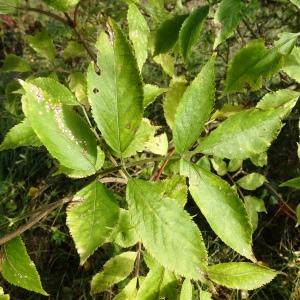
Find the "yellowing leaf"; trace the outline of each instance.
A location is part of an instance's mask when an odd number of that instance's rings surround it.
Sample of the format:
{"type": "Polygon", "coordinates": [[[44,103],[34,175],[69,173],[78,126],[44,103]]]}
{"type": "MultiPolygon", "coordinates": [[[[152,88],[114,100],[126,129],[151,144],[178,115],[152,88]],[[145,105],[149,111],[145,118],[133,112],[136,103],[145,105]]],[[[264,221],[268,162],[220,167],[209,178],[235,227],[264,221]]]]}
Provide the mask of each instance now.
{"type": "Polygon", "coordinates": [[[187,213],[172,199],[168,199],[160,183],[154,183],[136,179],[130,179],[127,186],[126,197],[132,217],[133,223],[136,224],[136,228],[147,251],[163,266],[181,275],[191,278],[201,278],[202,274],[206,267],[207,258],[206,250],[200,232],[187,213]],[[176,230],[173,229],[176,224],[176,230]]]}
{"type": "Polygon", "coordinates": [[[267,181],[265,177],[261,174],[254,172],[253,172],[239,179],[236,183],[244,189],[247,190],[254,190],[260,187],[261,186],[267,181]]]}
{"type": "Polygon", "coordinates": [[[124,252],[116,256],[115,256],[105,263],[103,267],[103,271],[100,272],[93,277],[91,283],[91,293],[94,294],[99,293],[106,290],[112,285],[117,283],[123,280],[129,276],[133,269],[136,256],[136,252],[124,252]]]}
{"type": "Polygon", "coordinates": [[[236,263],[223,263],[215,265],[209,267],[208,271],[208,275],[211,280],[218,284],[225,286],[229,288],[237,289],[250,290],[258,288],[270,282],[278,274],[274,270],[254,264],[241,262],[240,263],[236,263]]]}
{"type": "Polygon", "coordinates": [[[99,247],[106,242],[111,241],[114,228],[117,225],[119,216],[119,208],[111,192],[102,184],[95,181],[78,192],[73,199],[74,202],[69,205],[67,213],[67,224],[75,243],[75,245],[80,256],[80,261],[82,265],[92,253],[99,247]]]}

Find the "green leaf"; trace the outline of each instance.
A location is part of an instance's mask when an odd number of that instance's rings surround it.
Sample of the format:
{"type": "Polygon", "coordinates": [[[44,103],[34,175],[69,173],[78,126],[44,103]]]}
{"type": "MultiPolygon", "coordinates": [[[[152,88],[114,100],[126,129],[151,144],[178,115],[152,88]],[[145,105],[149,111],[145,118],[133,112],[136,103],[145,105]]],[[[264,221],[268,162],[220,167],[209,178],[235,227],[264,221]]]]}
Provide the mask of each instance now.
{"type": "Polygon", "coordinates": [[[231,159],[229,163],[227,168],[229,172],[235,172],[242,167],[243,161],[244,160],[235,159],[231,159]]]}
{"type": "Polygon", "coordinates": [[[45,78],[39,77],[29,81],[33,84],[44,91],[47,95],[50,98],[54,98],[57,102],[58,100],[64,105],[73,106],[78,105],[78,102],[74,96],[67,87],[61,84],[56,80],[52,78],[48,77],[49,78],[45,78]]]}
{"type": "Polygon", "coordinates": [[[123,280],[129,276],[133,269],[136,256],[136,252],[124,252],[116,256],[115,256],[105,263],[103,267],[103,271],[99,272],[92,278],[91,285],[91,293],[94,294],[99,293],[106,290],[112,285],[117,283],[123,280]]]}
{"type": "Polygon", "coordinates": [[[162,134],[154,136],[151,137],[149,141],[146,142],[145,147],[145,151],[148,151],[155,154],[163,156],[166,156],[168,151],[168,139],[166,133],[162,133],[162,134]]]}
{"type": "Polygon", "coordinates": [[[135,277],[128,283],[122,291],[113,298],[113,300],[134,300],[136,299],[137,291],[137,278],[135,277]]]}
{"type": "Polygon", "coordinates": [[[150,34],[150,30],[146,21],[144,17],[139,10],[135,4],[131,3],[128,7],[128,15],[127,15],[129,31],[129,36],[134,48],[138,66],[141,72],[143,65],[147,59],[148,53],[148,39],[150,34]]]}
{"type": "Polygon", "coordinates": [[[289,1],[295,5],[300,9],[300,0],[291,0],[289,1]]]}
{"type": "Polygon", "coordinates": [[[297,228],[300,224],[300,204],[298,204],[296,208],[296,213],[297,221],[296,226],[297,228]]]}
{"type": "Polygon", "coordinates": [[[28,255],[24,244],[21,238],[18,237],[4,244],[3,249],[3,256],[0,268],[3,278],[12,284],[34,292],[39,293],[46,296],[48,295],[43,288],[40,281],[39,275],[34,264],[28,255]]]}
{"type": "Polygon", "coordinates": [[[80,0],[43,0],[46,4],[54,8],[55,9],[65,12],[68,10],[69,10],[75,6],[80,0]]]}
{"type": "Polygon", "coordinates": [[[207,260],[207,255],[200,231],[192,221],[190,216],[174,201],[165,195],[160,183],[154,183],[136,179],[130,179],[127,186],[126,197],[129,206],[129,210],[132,216],[133,222],[136,226],[137,230],[146,249],[159,263],[168,269],[186,277],[197,279],[201,278],[202,272],[206,268],[207,260]],[[176,226],[176,230],[174,232],[174,226],[176,226]]]}
{"type": "Polygon", "coordinates": [[[297,102],[300,95],[300,93],[296,91],[294,91],[287,89],[283,89],[275,92],[271,92],[267,94],[257,103],[256,107],[263,110],[276,109],[282,113],[280,115],[282,119],[290,113],[297,102]]]}
{"type": "Polygon", "coordinates": [[[121,246],[121,247],[126,248],[130,247],[134,245],[138,242],[138,236],[136,231],[135,226],[132,221],[131,218],[130,214],[128,210],[121,209],[118,223],[114,233],[114,242],[121,246]]]}
{"type": "Polygon", "coordinates": [[[9,2],[6,0],[0,0],[0,14],[6,15],[9,14],[13,14],[16,10],[16,9],[20,3],[20,0],[10,0],[9,2]]]}
{"type": "Polygon", "coordinates": [[[252,290],[260,287],[270,282],[277,274],[277,272],[271,269],[261,266],[249,263],[241,262],[237,263],[231,262],[233,263],[223,263],[214,265],[209,267],[208,271],[208,275],[210,279],[218,284],[231,288],[235,289],[252,290]]]}
{"type": "Polygon", "coordinates": [[[153,102],[155,101],[155,99],[163,93],[167,91],[169,89],[163,88],[161,88],[155,85],[147,84],[145,84],[144,87],[144,108],[145,108],[153,102]]]}
{"type": "Polygon", "coordinates": [[[202,168],[207,169],[205,170],[211,171],[211,165],[210,161],[207,156],[204,156],[200,158],[196,163],[196,165],[197,165],[202,168]]]}
{"type": "Polygon", "coordinates": [[[252,232],[248,219],[246,210],[242,202],[239,198],[235,190],[231,188],[229,184],[218,176],[211,173],[206,170],[182,160],[181,163],[181,174],[187,176],[189,179],[189,189],[191,194],[197,205],[215,233],[219,236],[221,240],[237,252],[251,260],[255,260],[253,255],[251,246],[252,242],[251,234],[252,232]],[[224,226],[224,221],[226,218],[226,226],[224,226]]]}
{"type": "Polygon", "coordinates": [[[180,300],[192,300],[193,298],[193,286],[190,280],[189,279],[185,279],[182,285],[180,295],[180,300]]]}
{"type": "Polygon", "coordinates": [[[124,35],[118,26],[111,20],[111,28],[113,32],[109,38],[103,31],[101,34],[97,44],[101,47],[98,59],[98,64],[101,70],[101,76],[97,75],[92,66],[89,67],[87,78],[88,91],[88,95],[94,118],[105,140],[108,144],[117,154],[121,156],[132,141],[140,125],[142,119],[143,105],[143,91],[141,79],[132,48],[124,35]]]}
{"type": "Polygon", "coordinates": [[[13,54],[10,54],[6,56],[2,66],[1,69],[2,72],[27,72],[31,70],[30,64],[24,58],[17,56],[13,54]]]}
{"type": "Polygon", "coordinates": [[[258,212],[266,212],[266,210],[265,205],[263,200],[252,196],[245,196],[244,199],[244,201],[248,216],[249,216],[249,220],[251,224],[253,231],[255,231],[257,227],[258,221],[258,212]]]}
{"type": "Polygon", "coordinates": [[[139,128],[136,133],[132,141],[123,153],[122,157],[124,158],[129,157],[134,155],[138,152],[142,152],[145,148],[148,141],[150,141],[153,136],[154,136],[156,129],[156,127],[152,125],[151,124],[149,120],[144,118],[141,123],[139,128]]]}
{"type": "Polygon", "coordinates": [[[69,205],[67,213],[67,224],[75,243],[76,248],[80,256],[80,263],[83,264],[94,251],[103,244],[111,240],[113,231],[118,222],[119,214],[119,208],[111,192],[102,184],[96,181],[77,192],[73,199],[73,203],[69,205]]]}
{"type": "Polygon", "coordinates": [[[227,166],[223,159],[216,157],[212,158],[210,159],[212,160],[210,160],[214,169],[217,173],[220,176],[224,176],[227,172],[227,166]]]}
{"type": "Polygon", "coordinates": [[[164,272],[164,268],[159,265],[157,265],[157,266],[150,270],[146,277],[143,281],[137,294],[136,300],[156,300],[160,298],[160,290],[163,278],[164,272]]]}
{"type": "Polygon", "coordinates": [[[205,154],[212,155],[222,158],[235,159],[243,160],[265,152],[278,134],[282,126],[279,116],[280,114],[280,109],[278,110],[263,111],[256,109],[249,109],[238,113],[230,117],[223,122],[205,138],[200,143],[194,152],[200,152],[205,154]]]}
{"type": "Polygon", "coordinates": [[[218,27],[217,35],[214,42],[214,50],[220,44],[222,43],[231,36],[239,23],[241,16],[241,0],[222,0],[218,7],[214,17],[214,21],[218,27]]]}
{"type": "Polygon", "coordinates": [[[262,152],[264,153],[261,153],[254,155],[250,157],[251,162],[256,166],[262,167],[267,165],[268,161],[267,152],[262,152]]]}
{"type": "Polygon", "coordinates": [[[214,104],[215,82],[214,83],[215,77],[214,69],[215,57],[212,57],[185,91],[178,105],[175,117],[174,125],[172,130],[173,132],[173,138],[176,151],[182,153],[189,149],[189,148],[199,137],[204,127],[205,122],[208,120],[214,104]]]}
{"type": "Polygon", "coordinates": [[[94,168],[87,170],[77,170],[68,168],[62,165],[60,165],[58,171],[53,175],[58,175],[62,173],[71,178],[82,178],[90,176],[94,174],[99,170],[101,169],[104,163],[105,159],[105,155],[103,151],[98,147],[97,148],[97,155],[96,162],[94,168]]]}
{"type": "Polygon", "coordinates": [[[297,178],[293,178],[284,182],[281,185],[280,183],[280,187],[289,187],[293,188],[300,189],[300,177],[295,177],[297,178]]]}
{"type": "Polygon", "coordinates": [[[171,299],[175,299],[177,298],[178,290],[178,280],[175,274],[172,272],[166,269],[164,269],[164,274],[160,289],[160,298],[171,299]]]}
{"type": "Polygon", "coordinates": [[[164,193],[164,198],[171,198],[169,199],[174,200],[182,207],[184,207],[187,201],[187,188],[186,181],[185,177],[179,175],[175,175],[166,179],[158,182],[157,184],[160,185],[164,193]]]}
{"type": "Polygon", "coordinates": [[[172,80],[169,88],[166,94],[164,99],[163,104],[164,115],[167,122],[168,126],[172,129],[174,125],[176,111],[179,104],[186,89],[186,85],[185,82],[181,81],[174,81],[172,80]]]}
{"type": "Polygon", "coordinates": [[[158,55],[159,54],[168,52],[175,44],[177,41],[179,36],[179,32],[182,25],[184,21],[188,16],[189,15],[177,15],[163,22],[157,30],[155,38],[155,45],[154,56],[158,55]]]}
{"type": "Polygon", "coordinates": [[[165,54],[161,54],[154,57],[154,61],[158,64],[160,64],[164,72],[171,77],[174,77],[175,73],[175,69],[174,66],[175,62],[175,58],[172,56],[166,53],[165,54]]]}
{"type": "Polygon", "coordinates": [[[46,31],[44,30],[45,31],[38,32],[36,35],[32,36],[27,36],[27,40],[30,46],[40,55],[45,58],[50,60],[54,60],[55,58],[55,47],[52,40],[46,31]]]}
{"type": "Polygon", "coordinates": [[[246,190],[255,190],[260,187],[267,181],[264,175],[254,172],[253,172],[239,179],[236,183],[241,187],[246,190]]]}
{"type": "Polygon", "coordinates": [[[212,300],[212,294],[209,292],[202,290],[200,290],[199,293],[200,299],[203,300],[212,300]]]}
{"type": "Polygon", "coordinates": [[[0,285],[0,300],[10,300],[10,298],[9,294],[4,294],[4,291],[2,287],[0,285]]]}
{"type": "Polygon", "coordinates": [[[74,71],[76,72],[71,72],[68,78],[68,84],[70,89],[75,95],[77,99],[81,104],[88,105],[87,92],[87,86],[86,77],[83,73],[74,71]]]}
{"type": "Polygon", "coordinates": [[[78,57],[84,57],[86,53],[84,46],[75,41],[69,41],[66,47],[63,51],[63,58],[67,60],[70,59],[78,57]]]}
{"type": "Polygon", "coordinates": [[[284,63],[282,69],[286,74],[295,80],[299,83],[300,83],[300,47],[295,47],[291,53],[284,58],[284,63]]]}
{"type": "Polygon", "coordinates": [[[184,21],[180,30],[179,35],[179,41],[180,49],[182,56],[186,61],[188,57],[191,50],[193,46],[197,41],[202,27],[202,24],[209,11],[209,7],[208,5],[197,8],[193,11],[184,21]]]}
{"type": "Polygon", "coordinates": [[[231,62],[227,73],[224,94],[227,94],[242,91],[245,84],[249,84],[252,90],[258,90],[262,85],[263,78],[269,78],[279,70],[282,64],[282,57],[292,51],[294,45],[297,39],[298,34],[283,33],[280,37],[279,41],[275,42],[275,46],[271,49],[266,48],[262,39],[255,40],[251,42],[239,51],[234,57],[231,62]]]}
{"type": "Polygon", "coordinates": [[[29,123],[28,119],[25,118],[22,122],[16,125],[9,130],[0,146],[0,151],[1,151],[9,149],[14,149],[23,146],[35,146],[33,147],[41,146],[41,142],[40,141],[31,127],[30,123],[29,123]]]}
{"type": "MultiPolygon", "coordinates": [[[[97,155],[97,147],[95,138],[91,130],[82,118],[69,106],[63,103],[63,97],[59,97],[61,90],[67,90],[62,88],[57,91],[58,98],[53,97],[52,89],[48,89],[45,85],[41,88],[31,83],[21,81],[21,83],[26,93],[22,100],[23,106],[23,110],[37,136],[46,147],[52,156],[56,158],[66,167],[71,169],[87,171],[88,170],[95,170],[95,166],[97,155]]],[[[57,82],[57,86],[61,86],[57,82]]]]}

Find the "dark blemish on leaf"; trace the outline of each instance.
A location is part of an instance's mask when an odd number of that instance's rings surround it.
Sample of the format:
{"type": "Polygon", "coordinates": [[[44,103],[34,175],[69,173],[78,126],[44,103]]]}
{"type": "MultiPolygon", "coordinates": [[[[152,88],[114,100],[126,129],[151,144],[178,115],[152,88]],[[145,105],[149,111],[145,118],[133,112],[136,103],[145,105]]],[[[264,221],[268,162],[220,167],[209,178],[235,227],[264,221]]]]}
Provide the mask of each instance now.
{"type": "Polygon", "coordinates": [[[93,92],[95,94],[99,93],[99,91],[96,87],[95,89],[94,87],[93,92]]]}

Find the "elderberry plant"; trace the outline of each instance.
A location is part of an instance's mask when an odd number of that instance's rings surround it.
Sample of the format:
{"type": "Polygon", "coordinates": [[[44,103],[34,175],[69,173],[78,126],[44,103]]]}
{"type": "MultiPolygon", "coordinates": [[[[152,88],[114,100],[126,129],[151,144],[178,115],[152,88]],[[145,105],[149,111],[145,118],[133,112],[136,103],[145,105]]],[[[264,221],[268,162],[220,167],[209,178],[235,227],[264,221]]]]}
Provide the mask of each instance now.
{"type": "MultiPolygon", "coordinates": [[[[119,246],[119,253],[108,260],[91,279],[91,294],[103,293],[115,285],[114,300],[187,299],[211,299],[219,285],[234,289],[249,290],[258,288],[270,282],[279,273],[258,263],[252,248],[252,235],[257,227],[259,212],[265,211],[263,200],[242,191],[254,191],[267,182],[266,176],[257,172],[246,174],[242,172],[244,160],[249,160],[257,167],[267,166],[267,150],[283,128],[285,119],[295,106],[300,94],[297,90],[290,88],[266,93],[254,107],[226,106],[216,109],[215,105],[219,55],[219,49],[228,42],[246,13],[249,1],[227,0],[201,6],[191,11],[180,5],[172,13],[164,9],[163,1],[149,1],[145,4],[128,0],[128,33],[111,18],[107,20],[105,30],[101,30],[94,48],[90,48],[78,30],[76,22],[68,12],[75,8],[75,17],[79,0],[46,0],[50,14],[72,29],[78,41],[71,41],[64,53],[65,57],[89,53],[91,60],[85,73],[72,73],[71,81],[76,82],[68,87],[53,76],[37,77],[33,74],[19,78],[24,120],[9,130],[0,147],[1,151],[25,146],[46,148],[59,165],[56,175],[63,174],[71,178],[85,180],[86,186],[71,197],[62,200],[59,204],[68,203],[66,222],[83,266],[97,249],[108,242],[119,246]],[[243,257],[242,261],[212,264],[201,231],[185,208],[189,194],[219,239],[243,257]],[[203,26],[210,26],[215,32],[215,37],[210,46],[209,59],[202,64],[200,72],[191,79],[175,70],[179,63],[188,67],[203,26]],[[166,87],[150,84],[141,74],[147,60],[154,59],[171,79],[166,87]],[[163,99],[161,108],[168,126],[154,125],[144,114],[159,97],[163,99]],[[112,181],[124,186],[124,195],[117,195],[110,185],[112,181]],[[243,175],[236,181],[232,175],[238,173],[243,175]],[[224,179],[226,173],[231,182],[224,179]]],[[[300,33],[282,32],[270,47],[261,38],[255,39],[236,51],[228,66],[220,97],[239,93],[241,97],[248,97],[246,92],[260,90],[268,79],[282,70],[299,84],[299,49],[296,45],[300,33]]],[[[8,282],[34,292],[47,295],[32,261],[28,255],[21,236],[8,234],[1,238],[2,249],[1,274],[8,282]]],[[[30,46],[40,55],[52,62],[55,58],[55,46],[45,30],[27,39],[30,46]]],[[[30,65],[22,58],[10,53],[3,62],[2,71],[30,72],[30,65]]],[[[0,13],[13,13],[14,9],[44,13],[39,7],[28,7],[20,1],[0,1],[0,13]]],[[[282,184],[299,188],[299,177],[282,184]]],[[[299,7],[299,1],[290,1],[299,7]]],[[[51,210],[58,206],[54,203],[51,210]]]]}

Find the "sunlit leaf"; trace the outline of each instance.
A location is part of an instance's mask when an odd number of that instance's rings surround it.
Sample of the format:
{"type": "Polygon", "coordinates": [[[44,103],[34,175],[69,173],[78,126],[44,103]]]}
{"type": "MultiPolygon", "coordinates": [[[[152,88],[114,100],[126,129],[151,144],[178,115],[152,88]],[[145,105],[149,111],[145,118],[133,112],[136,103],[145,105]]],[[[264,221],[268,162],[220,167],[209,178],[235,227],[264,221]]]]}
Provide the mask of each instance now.
{"type": "Polygon", "coordinates": [[[254,264],[241,262],[240,263],[236,263],[223,263],[214,265],[209,267],[208,271],[208,275],[210,279],[218,284],[231,288],[236,289],[250,290],[258,288],[270,282],[277,274],[274,270],[254,264]]]}
{"type": "Polygon", "coordinates": [[[103,271],[100,272],[93,277],[91,283],[91,293],[94,294],[99,293],[106,290],[112,285],[117,283],[123,280],[129,276],[133,269],[136,256],[136,252],[125,252],[113,257],[103,265],[103,271]]]}

